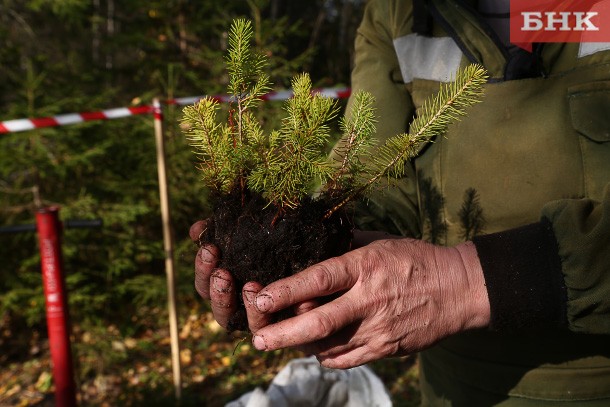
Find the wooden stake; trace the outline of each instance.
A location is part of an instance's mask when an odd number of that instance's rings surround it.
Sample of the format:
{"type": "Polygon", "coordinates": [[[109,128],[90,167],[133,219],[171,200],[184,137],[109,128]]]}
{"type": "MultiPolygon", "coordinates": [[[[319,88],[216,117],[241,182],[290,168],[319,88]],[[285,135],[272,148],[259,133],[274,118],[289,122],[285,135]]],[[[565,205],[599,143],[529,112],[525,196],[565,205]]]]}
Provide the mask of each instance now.
{"type": "Polygon", "coordinates": [[[170,329],[171,347],[173,378],[176,399],[180,400],[182,384],[181,380],[180,351],[177,316],[175,280],[173,257],[173,243],[171,223],[165,154],[165,147],[162,123],[163,119],[161,107],[159,100],[156,97],[153,101],[154,117],[154,126],[156,145],[160,201],[164,239],[165,265],[167,283],[168,299],[168,309],[170,329]]]}

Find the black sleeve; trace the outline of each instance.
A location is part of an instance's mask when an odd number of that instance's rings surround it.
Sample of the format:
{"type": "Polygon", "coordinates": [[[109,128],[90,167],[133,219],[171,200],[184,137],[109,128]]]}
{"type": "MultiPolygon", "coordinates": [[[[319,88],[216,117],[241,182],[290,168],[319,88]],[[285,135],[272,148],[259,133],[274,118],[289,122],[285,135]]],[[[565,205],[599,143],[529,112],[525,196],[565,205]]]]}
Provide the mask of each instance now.
{"type": "Polygon", "coordinates": [[[511,331],[547,327],[567,328],[567,290],[565,286],[556,239],[550,222],[543,218],[541,222],[497,233],[475,237],[473,240],[481,262],[489,297],[491,312],[490,329],[496,331],[511,331]]]}

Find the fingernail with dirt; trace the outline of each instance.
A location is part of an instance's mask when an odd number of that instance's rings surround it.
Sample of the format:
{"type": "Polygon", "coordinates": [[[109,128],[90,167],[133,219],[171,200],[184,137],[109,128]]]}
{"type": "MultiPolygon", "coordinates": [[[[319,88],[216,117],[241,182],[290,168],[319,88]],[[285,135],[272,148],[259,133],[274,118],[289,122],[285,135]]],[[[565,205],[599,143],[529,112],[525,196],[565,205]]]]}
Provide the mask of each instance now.
{"type": "Polygon", "coordinates": [[[254,305],[255,295],[256,297],[256,292],[248,290],[244,290],[243,292],[246,300],[248,304],[253,305],[254,305]]]}
{"type": "Polygon", "coordinates": [[[225,293],[229,291],[231,287],[231,282],[218,276],[212,276],[212,284],[215,290],[219,292],[225,293]]]}
{"type": "Polygon", "coordinates": [[[262,350],[260,351],[266,350],[266,346],[265,342],[263,338],[259,336],[254,336],[252,340],[254,347],[258,350],[262,350]]]}
{"type": "Polygon", "coordinates": [[[203,263],[210,264],[211,264],[217,259],[214,255],[211,251],[211,250],[204,246],[205,247],[201,247],[200,252],[200,257],[203,263]]]}
{"type": "Polygon", "coordinates": [[[268,295],[264,294],[260,294],[256,297],[256,301],[255,304],[257,309],[261,312],[265,312],[269,311],[272,307],[273,306],[273,302],[272,298],[268,295]]]}

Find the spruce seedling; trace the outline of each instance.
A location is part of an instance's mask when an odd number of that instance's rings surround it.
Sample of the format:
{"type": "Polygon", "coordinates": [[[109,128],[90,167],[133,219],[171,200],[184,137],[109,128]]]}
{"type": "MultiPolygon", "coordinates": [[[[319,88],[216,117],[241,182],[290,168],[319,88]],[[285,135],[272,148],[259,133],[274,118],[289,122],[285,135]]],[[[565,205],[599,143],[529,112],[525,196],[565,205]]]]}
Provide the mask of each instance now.
{"type": "MultiPolygon", "coordinates": [[[[292,79],[293,96],[284,104],[285,116],[279,129],[265,133],[254,112],[270,88],[269,78],[265,73],[266,59],[249,46],[253,35],[251,23],[242,19],[233,21],[229,35],[229,48],[226,60],[229,76],[228,91],[231,97],[227,123],[219,123],[217,119],[219,104],[215,99],[207,97],[184,109],[182,124],[186,135],[198,158],[203,182],[211,192],[214,213],[199,244],[213,244],[218,246],[223,256],[220,266],[229,270],[234,277],[239,291],[247,281],[256,281],[264,285],[297,272],[326,258],[341,254],[349,249],[352,230],[351,216],[347,210],[348,204],[370,193],[385,179],[390,180],[404,177],[405,163],[415,156],[421,145],[444,133],[448,125],[466,113],[466,109],[481,99],[486,73],[479,65],[471,65],[458,73],[454,82],[441,86],[439,93],[421,107],[408,132],[391,138],[379,146],[375,140],[375,113],[373,96],[365,91],[354,94],[351,111],[339,121],[343,136],[331,159],[324,151],[331,138],[330,122],[337,118],[339,110],[335,101],[314,92],[309,74],[303,73],[292,79]]],[[[248,329],[244,310],[240,309],[230,323],[229,329],[248,329]]]]}

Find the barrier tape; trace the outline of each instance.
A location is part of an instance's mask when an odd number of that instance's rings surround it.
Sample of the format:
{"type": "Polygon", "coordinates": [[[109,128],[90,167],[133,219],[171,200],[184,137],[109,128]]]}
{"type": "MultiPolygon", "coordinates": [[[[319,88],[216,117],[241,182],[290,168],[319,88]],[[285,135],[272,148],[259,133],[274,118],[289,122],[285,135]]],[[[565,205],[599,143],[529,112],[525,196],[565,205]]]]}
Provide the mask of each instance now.
{"type": "MultiPolygon", "coordinates": [[[[125,117],[144,114],[157,114],[161,111],[150,105],[144,105],[142,106],[117,108],[93,112],[63,114],[49,117],[17,119],[4,121],[0,121],[0,134],[5,133],[11,133],[31,130],[41,128],[62,126],[80,123],[90,121],[119,119],[125,117]]],[[[340,99],[349,97],[351,90],[350,88],[326,88],[322,89],[316,89],[314,92],[330,98],[340,99]]],[[[277,101],[289,99],[293,94],[291,90],[283,90],[268,93],[261,98],[266,101],[277,101]]],[[[177,105],[181,106],[186,105],[193,104],[205,96],[203,96],[177,98],[162,102],[167,105],[177,105]]],[[[232,97],[229,95],[216,95],[211,97],[220,102],[225,103],[230,101],[232,97]]]]}

